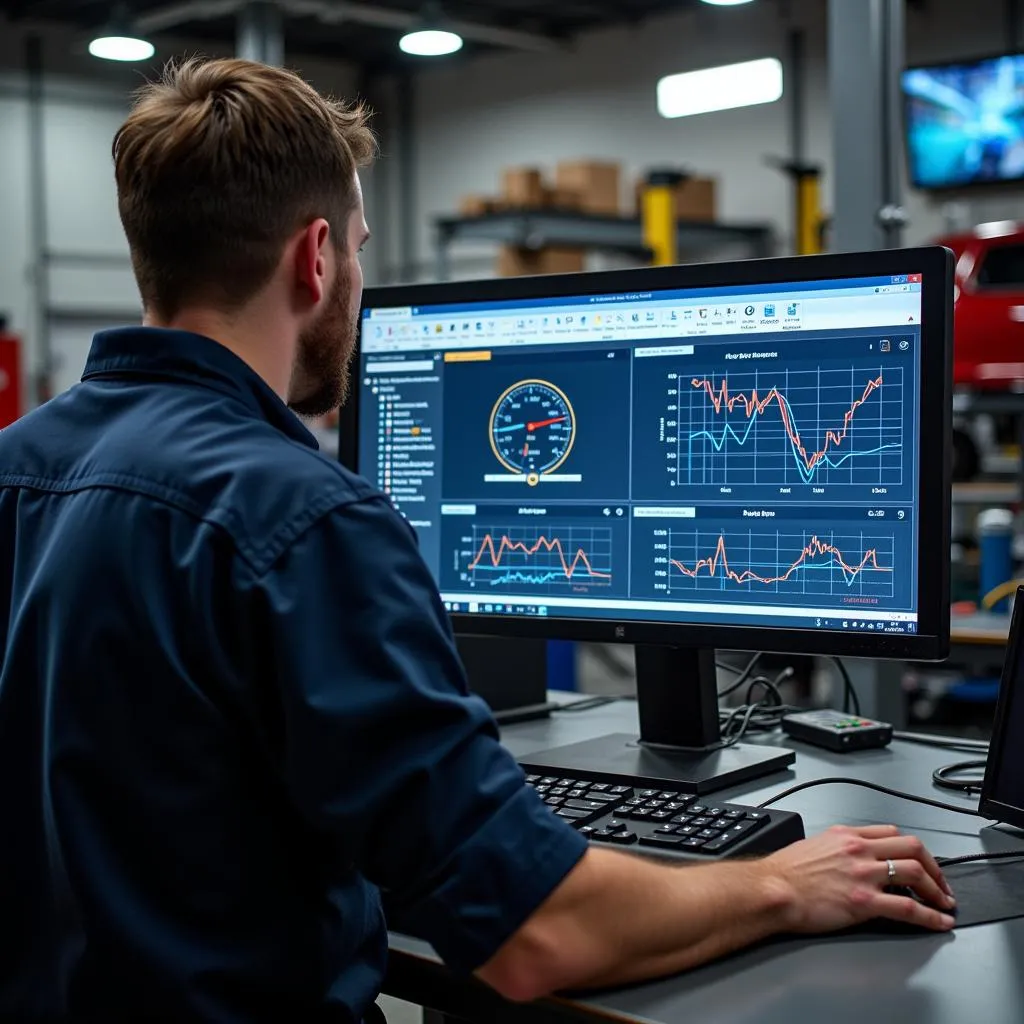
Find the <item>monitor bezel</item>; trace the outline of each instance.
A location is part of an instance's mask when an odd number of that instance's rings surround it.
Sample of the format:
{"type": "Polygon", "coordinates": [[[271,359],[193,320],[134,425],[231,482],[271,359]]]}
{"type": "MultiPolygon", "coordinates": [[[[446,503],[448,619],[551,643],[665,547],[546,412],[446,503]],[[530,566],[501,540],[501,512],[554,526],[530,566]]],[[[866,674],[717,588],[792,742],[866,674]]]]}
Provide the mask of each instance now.
{"type": "Polygon", "coordinates": [[[981,190],[997,190],[1001,187],[1013,187],[1024,181],[1024,173],[1016,176],[984,181],[973,181],[945,184],[924,184],[918,178],[910,140],[910,108],[911,98],[903,87],[903,76],[914,71],[926,71],[983,64],[1007,58],[1024,57],[1024,50],[1011,50],[974,57],[924,63],[907,66],[900,72],[900,89],[902,101],[903,127],[903,138],[907,175],[913,188],[932,194],[944,194],[969,193],[981,190]]]}
{"type": "Polygon", "coordinates": [[[1006,732],[1014,696],[1014,684],[1021,675],[1020,659],[1024,626],[1024,587],[1020,587],[1016,592],[1001,676],[985,773],[979,801],[979,812],[982,817],[1011,825],[1020,828],[1024,828],[1024,809],[1001,801],[995,794],[997,773],[1005,751],[1006,732]]]}
{"type": "MultiPolygon", "coordinates": [[[[921,422],[940,424],[944,445],[923,446],[921,451],[918,508],[920,582],[918,631],[913,634],[868,634],[768,626],[578,618],[569,616],[528,617],[478,614],[452,614],[453,625],[458,634],[721,648],[921,660],[942,660],[949,651],[949,548],[950,544],[953,255],[947,248],[935,246],[875,252],[792,257],[575,274],[376,287],[365,290],[362,308],[420,306],[691,288],[758,286],[810,280],[848,279],[917,273],[923,274],[921,325],[921,422]]],[[[359,373],[340,418],[339,459],[352,469],[358,470],[359,373]]]]}

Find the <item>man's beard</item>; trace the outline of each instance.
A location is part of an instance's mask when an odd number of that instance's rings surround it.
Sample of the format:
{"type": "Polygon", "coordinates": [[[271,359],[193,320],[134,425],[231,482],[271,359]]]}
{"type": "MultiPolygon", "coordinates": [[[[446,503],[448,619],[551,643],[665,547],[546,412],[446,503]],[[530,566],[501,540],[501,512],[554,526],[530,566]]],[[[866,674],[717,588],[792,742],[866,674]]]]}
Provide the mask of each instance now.
{"type": "Polygon", "coordinates": [[[302,416],[319,416],[331,412],[343,403],[348,393],[350,378],[349,365],[355,348],[357,325],[352,319],[349,311],[347,282],[344,275],[339,275],[334,284],[325,307],[317,321],[299,337],[288,402],[291,409],[302,416]]]}

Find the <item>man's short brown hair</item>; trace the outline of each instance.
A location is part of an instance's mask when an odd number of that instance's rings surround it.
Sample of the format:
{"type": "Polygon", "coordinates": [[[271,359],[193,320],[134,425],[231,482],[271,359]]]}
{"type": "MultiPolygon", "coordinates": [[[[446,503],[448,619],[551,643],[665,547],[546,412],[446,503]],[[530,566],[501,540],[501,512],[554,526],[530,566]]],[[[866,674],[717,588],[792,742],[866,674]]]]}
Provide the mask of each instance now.
{"type": "Polygon", "coordinates": [[[230,310],[243,305],[268,282],[290,234],[319,216],[325,218],[339,247],[356,200],[355,169],[370,162],[376,150],[365,107],[324,98],[297,75],[284,69],[236,59],[206,61],[195,59],[168,65],[159,81],[145,85],[113,142],[119,208],[144,306],[165,320],[196,300],[230,310]]]}

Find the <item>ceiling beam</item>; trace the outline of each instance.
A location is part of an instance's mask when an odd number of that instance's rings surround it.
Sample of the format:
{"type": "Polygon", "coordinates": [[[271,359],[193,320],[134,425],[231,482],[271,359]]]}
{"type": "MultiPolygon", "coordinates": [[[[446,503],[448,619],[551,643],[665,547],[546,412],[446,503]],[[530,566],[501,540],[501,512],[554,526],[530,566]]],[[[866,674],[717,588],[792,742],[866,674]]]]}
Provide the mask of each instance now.
{"type": "MultiPolygon", "coordinates": [[[[423,18],[417,13],[347,0],[278,0],[283,13],[297,17],[313,17],[325,24],[352,22],[398,31],[412,30],[423,24],[423,18]]],[[[185,0],[139,15],[134,22],[136,29],[143,33],[161,32],[188,22],[214,19],[236,13],[245,5],[245,0],[185,0]]],[[[537,53],[552,53],[564,49],[564,44],[549,36],[470,21],[446,19],[443,25],[468,40],[505,48],[537,53]]]]}

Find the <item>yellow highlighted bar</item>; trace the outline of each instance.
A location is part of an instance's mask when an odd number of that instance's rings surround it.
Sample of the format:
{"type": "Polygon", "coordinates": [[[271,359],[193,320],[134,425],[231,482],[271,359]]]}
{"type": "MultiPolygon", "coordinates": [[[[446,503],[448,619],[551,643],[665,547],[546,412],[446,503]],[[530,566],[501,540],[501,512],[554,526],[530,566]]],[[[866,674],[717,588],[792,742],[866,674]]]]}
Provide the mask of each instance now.
{"type": "Polygon", "coordinates": [[[492,357],[491,351],[487,350],[478,350],[474,351],[450,351],[445,353],[444,360],[447,363],[477,361],[490,361],[492,357]]]}

